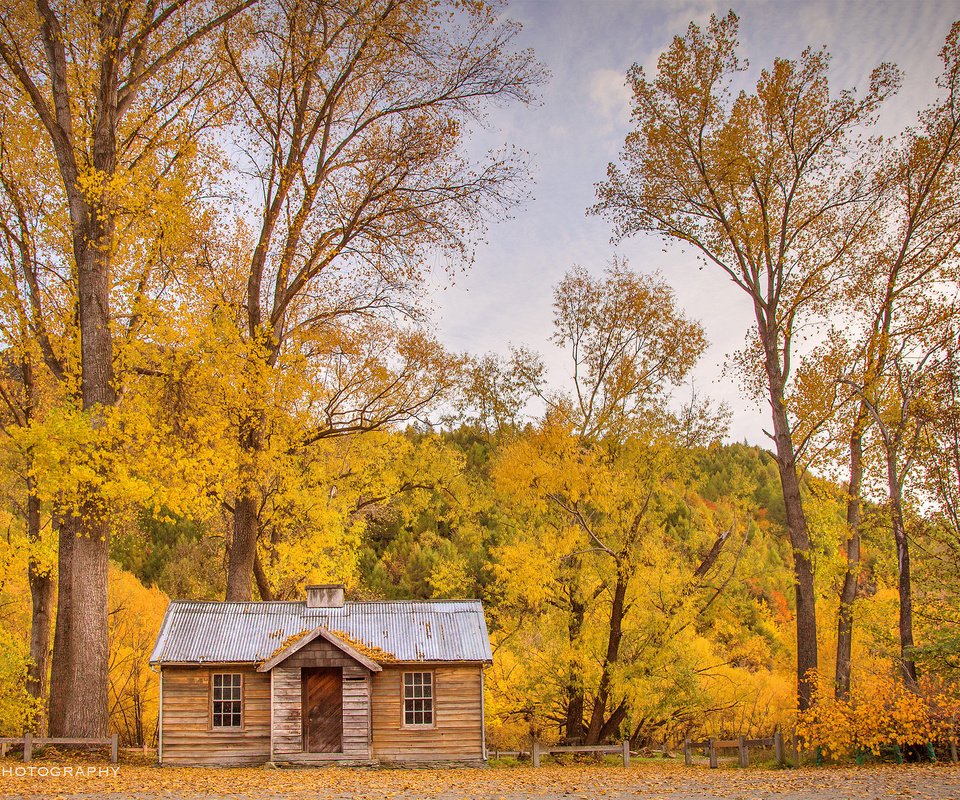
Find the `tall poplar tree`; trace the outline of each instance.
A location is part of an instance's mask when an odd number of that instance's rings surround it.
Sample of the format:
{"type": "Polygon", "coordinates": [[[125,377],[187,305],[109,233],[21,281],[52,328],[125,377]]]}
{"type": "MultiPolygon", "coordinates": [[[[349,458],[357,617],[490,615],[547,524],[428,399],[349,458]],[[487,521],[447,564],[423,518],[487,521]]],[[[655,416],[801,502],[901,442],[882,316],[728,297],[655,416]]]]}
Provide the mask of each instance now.
{"type": "Polygon", "coordinates": [[[713,17],[705,30],[694,24],[660,56],[656,78],[650,80],[637,64],[630,71],[635,129],[626,139],[619,166],[611,164],[594,210],[613,221],[618,238],[649,232],[692,246],[710,265],[723,271],[750,299],[754,311],[753,330],[745,353],[769,401],[794,569],[797,628],[798,698],[802,709],[810,705],[812,686],[807,677],[817,666],[817,628],[811,543],[803,508],[789,402],[795,336],[828,295],[828,291],[855,252],[866,223],[871,188],[866,176],[850,167],[860,154],[856,130],[871,120],[879,105],[899,84],[896,69],[883,65],[873,72],[868,89],[860,99],[851,91],[831,93],[827,76],[829,57],[824,51],[806,50],[797,61],[778,59],[761,74],[753,92],[732,90],[744,68],[737,53],[738,18],[731,12],[724,18],[713,17]]]}
{"type": "MultiPolygon", "coordinates": [[[[114,357],[111,275],[116,252],[118,222],[144,199],[125,196],[140,169],[168,170],[191,145],[191,133],[205,118],[196,112],[198,99],[217,86],[215,57],[208,47],[211,33],[254,1],[227,2],[129,2],[76,0],[65,4],[20,0],[8,5],[0,19],[0,59],[8,85],[21,96],[54,156],[68,211],[79,347],[78,403],[96,430],[117,400],[114,357]]],[[[109,510],[91,484],[63,510],[59,538],[57,619],[51,677],[50,732],[54,736],[93,737],[105,734],[107,723],[107,573],[110,533],[109,510]]]]}

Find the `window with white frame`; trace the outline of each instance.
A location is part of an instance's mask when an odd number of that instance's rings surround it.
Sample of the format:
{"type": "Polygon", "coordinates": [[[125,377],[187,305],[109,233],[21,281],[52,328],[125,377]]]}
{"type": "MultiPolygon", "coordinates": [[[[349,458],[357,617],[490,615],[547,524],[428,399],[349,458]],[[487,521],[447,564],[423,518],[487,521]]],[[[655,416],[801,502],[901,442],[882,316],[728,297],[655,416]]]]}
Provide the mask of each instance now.
{"type": "Polygon", "coordinates": [[[213,728],[242,728],[242,675],[238,673],[214,673],[211,677],[211,692],[212,704],[211,708],[213,728]]]}
{"type": "Polygon", "coordinates": [[[405,726],[432,726],[434,722],[434,691],[433,672],[406,672],[403,676],[403,721],[405,726]]]}

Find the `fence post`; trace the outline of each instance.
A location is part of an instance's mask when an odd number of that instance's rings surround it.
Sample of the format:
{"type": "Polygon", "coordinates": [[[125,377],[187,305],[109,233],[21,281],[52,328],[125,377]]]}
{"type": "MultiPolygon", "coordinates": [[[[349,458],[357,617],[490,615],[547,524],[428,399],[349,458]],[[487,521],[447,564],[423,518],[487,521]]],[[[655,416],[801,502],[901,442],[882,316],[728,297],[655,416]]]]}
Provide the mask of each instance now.
{"type": "Polygon", "coordinates": [[[716,739],[712,738],[709,741],[709,764],[711,769],[715,769],[718,768],[718,761],[717,754],[716,739]]]}
{"type": "Polygon", "coordinates": [[[739,757],[739,767],[747,767],[749,763],[748,748],[746,736],[741,736],[738,743],[739,757]]]}
{"type": "Polygon", "coordinates": [[[540,767],[540,750],[538,741],[534,738],[532,745],[532,763],[533,767],[540,767]]]}
{"type": "Polygon", "coordinates": [[[8,744],[5,742],[0,743],[0,759],[5,758],[7,753],[8,744]]]}
{"type": "Polygon", "coordinates": [[[774,734],[774,742],[775,760],[778,765],[782,765],[784,760],[783,741],[782,733],[778,728],[774,734]]]}
{"type": "Polygon", "coordinates": [[[25,732],[24,737],[23,761],[27,762],[31,761],[32,757],[33,735],[29,732],[25,732]]]}
{"type": "Polygon", "coordinates": [[[799,768],[800,764],[800,750],[798,738],[794,737],[792,742],[794,766],[799,768]]]}
{"type": "Polygon", "coordinates": [[[691,743],[689,738],[685,738],[683,748],[684,758],[684,762],[686,766],[692,766],[692,752],[691,743]]]}
{"type": "Polygon", "coordinates": [[[118,734],[113,732],[111,739],[111,763],[117,763],[118,759],[118,734]]]}
{"type": "Polygon", "coordinates": [[[629,767],[630,761],[630,739],[624,739],[622,744],[623,756],[623,767],[629,767]]]}

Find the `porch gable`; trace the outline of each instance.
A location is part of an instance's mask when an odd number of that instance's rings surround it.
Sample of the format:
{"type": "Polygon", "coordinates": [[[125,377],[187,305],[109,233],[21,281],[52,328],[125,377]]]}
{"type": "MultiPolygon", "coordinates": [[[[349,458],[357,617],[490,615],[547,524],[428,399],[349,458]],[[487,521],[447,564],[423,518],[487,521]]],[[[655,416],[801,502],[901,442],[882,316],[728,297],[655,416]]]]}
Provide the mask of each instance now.
{"type": "Polygon", "coordinates": [[[328,761],[365,761],[370,759],[372,738],[371,675],[381,670],[380,666],[366,658],[332,635],[321,629],[317,629],[283,650],[259,667],[259,671],[269,670],[271,679],[271,760],[282,762],[309,763],[328,761]],[[342,674],[342,726],[341,749],[335,752],[308,753],[304,733],[304,673],[315,668],[339,669],[342,674]]]}
{"type": "MultiPolygon", "coordinates": [[[[371,672],[381,672],[381,666],[371,659],[361,653],[340,638],[321,627],[317,627],[291,638],[289,642],[283,645],[266,660],[257,666],[258,672],[268,672],[278,665],[286,661],[305,649],[309,649],[319,639],[371,672]]],[[[305,666],[335,666],[339,664],[308,664],[305,666]]]]}

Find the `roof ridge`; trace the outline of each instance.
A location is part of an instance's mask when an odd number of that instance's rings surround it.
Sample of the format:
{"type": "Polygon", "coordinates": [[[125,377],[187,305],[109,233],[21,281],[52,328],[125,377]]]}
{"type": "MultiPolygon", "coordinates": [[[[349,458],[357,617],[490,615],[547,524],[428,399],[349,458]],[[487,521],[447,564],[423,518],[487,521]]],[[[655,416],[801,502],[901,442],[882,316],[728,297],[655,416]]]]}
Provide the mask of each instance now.
{"type": "MultiPolygon", "coordinates": [[[[482,600],[475,598],[451,598],[447,599],[435,598],[427,599],[373,600],[347,600],[343,605],[383,605],[461,603],[482,604],[482,600]]],[[[216,606],[241,605],[257,606],[261,607],[272,605],[304,605],[306,600],[274,600],[240,601],[199,600],[183,599],[171,599],[169,604],[190,604],[216,606]]],[[[317,607],[311,610],[329,609],[338,607],[317,607]]]]}

